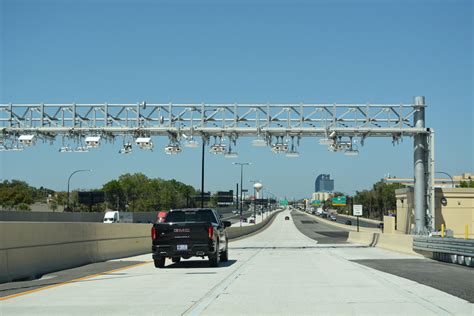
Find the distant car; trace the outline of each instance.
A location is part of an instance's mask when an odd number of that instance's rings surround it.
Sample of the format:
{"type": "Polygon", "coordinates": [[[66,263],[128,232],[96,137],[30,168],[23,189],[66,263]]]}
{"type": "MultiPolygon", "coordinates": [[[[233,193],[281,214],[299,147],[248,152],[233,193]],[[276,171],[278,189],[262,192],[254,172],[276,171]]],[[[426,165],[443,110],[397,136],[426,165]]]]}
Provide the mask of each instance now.
{"type": "Polygon", "coordinates": [[[336,221],[337,219],[336,215],[332,214],[330,216],[330,220],[332,221],[336,221]]]}
{"type": "Polygon", "coordinates": [[[289,216],[285,216],[285,220],[289,220],[290,219],[289,216]]]}
{"type": "Polygon", "coordinates": [[[242,221],[242,222],[247,223],[247,218],[243,218],[242,221]]]}
{"type": "Polygon", "coordinates": [[[254,218],[250,218],[249,221],[250,224],[255,224],[255,219],[254,218]]]}
{"type": "Polygon", "coordinates": [[[352,224],[351,220],[346,220],[345,223],[347,225],[352,225],[352,224]]]}

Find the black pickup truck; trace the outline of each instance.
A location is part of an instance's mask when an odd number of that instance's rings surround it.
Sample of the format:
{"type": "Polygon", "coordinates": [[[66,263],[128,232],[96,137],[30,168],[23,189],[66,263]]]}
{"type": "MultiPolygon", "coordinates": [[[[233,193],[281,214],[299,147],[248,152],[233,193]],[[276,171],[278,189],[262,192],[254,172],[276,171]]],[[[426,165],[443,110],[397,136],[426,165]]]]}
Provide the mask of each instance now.
{"type": "Polygon", "coordinates": [[[226,228],[232,225],[229,221],[221,221],[218,213],[212,209],[176,209],[169,212],[163,222],[154,224],[151,231],[152,239],[152,250],[155,267],[160,268],[164,268],[166,258],[171,258],[173,262],[179,262],[182,258],[187,259],[194,256],[203,257],[209,257],[209,266],[214,267],[218,266],[219,261],[228,261],[228,244],[226,228]]]}

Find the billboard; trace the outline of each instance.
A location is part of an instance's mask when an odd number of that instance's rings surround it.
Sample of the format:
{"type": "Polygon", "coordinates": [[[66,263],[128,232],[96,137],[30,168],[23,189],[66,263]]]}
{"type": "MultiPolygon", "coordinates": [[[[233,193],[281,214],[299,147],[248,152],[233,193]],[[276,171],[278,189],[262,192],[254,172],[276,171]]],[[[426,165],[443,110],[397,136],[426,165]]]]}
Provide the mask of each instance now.
{"type": "Polygon", "coordinates": [[[233,204],[234,200],[233,190],[229,190],[231,191],[218,191],[216,195],[217,195],[217,203],[223,205],[233,204]]]}
{"type": "Polygon", "coordinates": [[[78,202],[89,206],[95,205],[101,203],[105,202],[105,196],[104,192],[100,191],[82,191],[78,192],[78,202]]]}
{"type": "Polygon", "coordinates": [[[209,202],[210,200],[211,195],[210,192],[204,192],[203,197],[203,199],[202,199],[201,198],[201,194],[196,195],[193,197],[196,202],[201,202],[201,200],[205,201],[203,202],[209,202]]]}

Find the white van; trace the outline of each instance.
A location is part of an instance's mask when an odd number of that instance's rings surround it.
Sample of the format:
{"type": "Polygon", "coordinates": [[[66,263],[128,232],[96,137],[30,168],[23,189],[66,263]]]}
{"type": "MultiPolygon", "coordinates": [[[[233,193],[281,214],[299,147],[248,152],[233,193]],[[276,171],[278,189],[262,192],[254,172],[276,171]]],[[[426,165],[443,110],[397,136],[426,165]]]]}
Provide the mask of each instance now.
{"type": "Polygon", "coordinates": [[[120,221],[119,212],[117,211],[107,211],[105,214],[103,221],[103,223],[117,223],[120,221]]]}
{"type": "Polygon", "coordinates": [[[103,223],[133,223],[133,213],[131,212],[108,211],[107,211],[104,216],[103,223]]]}

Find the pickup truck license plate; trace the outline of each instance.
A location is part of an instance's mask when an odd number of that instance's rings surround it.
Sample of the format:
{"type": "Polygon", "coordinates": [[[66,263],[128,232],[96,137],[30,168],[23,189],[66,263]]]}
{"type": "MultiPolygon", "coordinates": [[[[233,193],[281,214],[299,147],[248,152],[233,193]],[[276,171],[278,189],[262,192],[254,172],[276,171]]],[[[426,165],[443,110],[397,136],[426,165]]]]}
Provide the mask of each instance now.
{"type": "Polygon", "coordinates": [[[180,251],[184,251],[188,249],[187,245],[177,245],[177,250],[180,251]]]}

